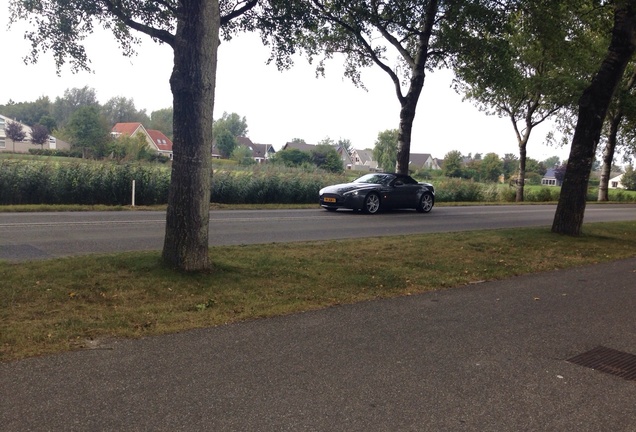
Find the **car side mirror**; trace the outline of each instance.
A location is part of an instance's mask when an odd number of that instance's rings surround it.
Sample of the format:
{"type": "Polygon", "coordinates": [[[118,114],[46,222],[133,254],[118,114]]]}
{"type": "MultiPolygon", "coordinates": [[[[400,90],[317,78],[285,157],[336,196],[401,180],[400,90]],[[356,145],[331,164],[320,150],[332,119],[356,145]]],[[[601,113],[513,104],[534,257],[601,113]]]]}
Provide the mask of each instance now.
{"type": "Polygon", "coordinates": [[[397,180],[394,184],[394,186],[401,186],[405,184],[401,181],[401,180],[397,180]]]}

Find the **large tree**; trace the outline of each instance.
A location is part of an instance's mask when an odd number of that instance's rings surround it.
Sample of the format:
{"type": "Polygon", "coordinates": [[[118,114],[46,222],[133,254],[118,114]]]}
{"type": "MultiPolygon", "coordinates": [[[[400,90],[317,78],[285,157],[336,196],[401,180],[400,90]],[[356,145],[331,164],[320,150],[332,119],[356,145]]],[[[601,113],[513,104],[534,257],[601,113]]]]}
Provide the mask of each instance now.
{"type": "Polygon", "coordinates": [[[609,109],[608,116],[606,123],[607,134],[603,151],[600,181],[598,191],[598,201],[609,201],[608,193],[609,181],[615,153],[620,141],[631,141],[635,138],[633,133],[634,123],[636,119],[636,95],[634,94],[636,83],[636,66],[634,66],[625,77],[613,104],[609,109]]]}
{"type": "Polygon", "coordinates": [[[453,150],[444,155],[444,160],[442,166],[442,171],[444,176],[454,178],[461,178],[463,174],[464,158],[459,150],[453,150]]]}
{"type": "Polygon", "coordinates": [[[99,109],[94,106],[83,106],[74,112],[61,132],[62,136],[71,143],[74,148],[81,149],[84,157],[100,158],[106,156],[108,143],[110,138],[109,134],[110,128],[105,119],[100,113],[99,109]]]}
{"type": "Polygon", "coordinates": [[[583,93],[579,101],[579,114],[560,196],[552,227],[552,232],[570,235],[580,235],[586,206],[587,187],[595,153],[608,108],[616,89],[620,82],[628,63],[636,51],[636,5],[633,0],[615,0],[613,4],[614,10],[614,23],[611,41],[605,58],[590,84],[583,93]]]}
{"type": "Polygon", "coordinates": [[[503,173],[503,162],[499,156],[495,153],[489,153],[484,156],[481,162],[480,169],[480,176],[482,181],[487,182],[498,182],[500,177],[503,173]]]}
{"type": "MultiPolygon", "coordinates": [[[[63,96],[56,98],[52,106],[52,113],[58,125],[63,127],[77,110],[83,107],[100,107],[95,89],[87,86],[80,88],[70,88],[65,90],[63,96]]],[[[60,24],[64,22],[60,16],[60,24]]],[[[59,58],[58,61],[58,67],[61,66],[59,58]]],[[[65,21],[70,18],[64,18],[65,21]]],[[[46,47],[39,47],[43,49],[46,47]]],[[[80,67],[79,64],[76,69],[80,67]]],[[[48,30],[52,32],[54,30],[48,30]]]]}
{"type": "Polygon", "coordinates": [[[502,11],[501,15],[505,22],[504,31],[497,27],[494,33],[489,24],[477,21],[468,23],[463,30],[450,38],[448,50],[457,53],[453,58],[453,65],[456,75],[456,90],[472,101],[485,113],[509,119],[513,128],[519,152],[516,201],[523,201],[526,172],[527,148],[533,130],[560,110],[575,104],[573,96],[581,93],[584,87],[585,72],[589,69],[590,24],[583,19],[590,21],[594,13],[594,2],[590,0],[532,0],[518,3],[516,7],[502,11]]]}
{"type": "Polygon", "coordinates": [[[214,121],[214,136],[216,137],[220,132],[225,130],[229,132],[234,138],[241,136],[247,136],[248,131],[248,127],[246,117],[240,117],[240,115],[236,113],[230,113],[224,112],[221,118],[214,121]]]}
{"type": "Polygon", "coordinates": [[[101,108],[102,115],[107,119],[108,123],[112,126],[117,123],[124,122],[138,122],[148,126],[150,122],[150,119],[145,110],[138,110],[135,106],[134,100],[132,98],[128,98],[121,96],[110,98],[101,108]]]}
{"type": "Polygon", "coordinates": [[[393,129],[389,130],[386,130],[379,133],[374,146],[373,153],[374,159],[378,162],[378,166],[383,170],[389,172],[393,171],[396,164],[399,134],[398,129],[393,129]]]}
{"type": "Polygon", "coordinates": [[[52,51],[59,69],[68,60],[74,69],[87,69],[88,58],[82,43],[84,37],[92,32],[96,24],[112,31],[126,54],[132,54],[135,40],[134,30],[168,45],[173,49],[173,70],[170,79],[174,110],[173,165],[166,220],[166,231],[162,256],[167,265],[188,271],[209,269],[208,239],[211,172],[212,119],[216,77],[216,65],[220,26],[254,7],[259,0],[227,1],[220,8],[218,0],[143,0],[131,1],[109,0],[43,0],[35,2],[28,0],[10,0],[11,22],[23,19],[31,23],[33,30],[26,34],[32,44],[31,60],[35,61],[41,51],[52,51]]]}
{"type": "Polygon", "coordinates": [[[7,117],[15,119],[24,124],[31,126],[39,122],[42,122],[42,118],[46,117],[51,115],[52,105],[48,96],[41,96],[33,102],[21,102],[17,103],[10,100],[6,105],[0,105],[0,112],[7,117]]]}
{"type": "Polygon", "coordinates": [[[273,12],[260,24],[266,36],[264,40],[274,46],[274,59],[279,67],[287,67],[290,63],[290,55],[300,50],[305,52],[311,61],[317,57],[322,58],[318,65],[318,73],[324,73],[324,61],[342,53],[345,63],[345,75],[357,85],[364,87],[361,69],[375,65],[389,77],[400,106],[399,115],[396,166],[397,173],[408,173],[413,122],[427,71],[441,64],[445,57],[439,46],[446,32],[454,32],[461,24],[460,16],[491,21],[487,16],[490,11],[497,8],[499,2],[484,0],[420,0],[398,0],[389,2],[373,0],[312,0],[304,1],[272,0],[273,12]]]}

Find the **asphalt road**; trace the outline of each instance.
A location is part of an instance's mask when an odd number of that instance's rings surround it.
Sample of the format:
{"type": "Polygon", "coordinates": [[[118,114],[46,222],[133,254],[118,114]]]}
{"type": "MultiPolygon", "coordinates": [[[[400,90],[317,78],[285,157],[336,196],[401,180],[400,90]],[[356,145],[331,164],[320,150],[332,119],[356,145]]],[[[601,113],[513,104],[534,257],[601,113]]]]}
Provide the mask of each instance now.
{"type": "MultiPolygon", "coordinates": [[[[210,245],[228,245],[337,239],[471,230],[539,226],[551,226],[555,210],[555,205],[539,205],[523,206],[509,205],[503,206],[435,207],[431,213],[423,215],[413,211],[399,211],[369,216],[349,211],[327,212],[319,208],[304,210],[239,210],[235,211],[223,210],[210,212],[210,245]]],[[[162,249],[165,225],[164,212],[130,212],[0,213],[0,259],[17,261],[93,253],[106,253],[141,250],[157,250],[162,249]]],[[[627,205],[588,205],[584,222],[636,220],[636,205],[627,205]]]]}
{"type": "Polygon", "coordinates": [[[635,293],[636,258],[576,269],[538,274],[395,299],[373,301],[271,319],[266,319],[139,340],[106,340],[94,345],[95,349],[0,364],[0,428],[3,432],[44,431],[253,431],[261,432],[342,431],[386,432],[401,431],[476,431],[632,432],[636,430],[636,383],[568,361],[573,357],[601,345],[631,355],[631,367],[636,366],[635,293]]]}

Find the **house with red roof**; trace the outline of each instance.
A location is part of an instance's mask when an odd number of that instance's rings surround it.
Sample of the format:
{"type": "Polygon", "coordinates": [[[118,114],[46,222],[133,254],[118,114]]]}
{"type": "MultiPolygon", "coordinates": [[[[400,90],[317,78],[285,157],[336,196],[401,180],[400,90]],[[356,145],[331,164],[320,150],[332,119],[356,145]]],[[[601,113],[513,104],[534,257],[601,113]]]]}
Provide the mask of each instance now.
{"type": "Polygon", "coordinates": [[[172,161],[173,155],[173,143],[167,136],[160,131],[157,130],[147,129],[140,123],[136,122],[130,122],[128,123],[118,123],[111,129],[111,136],[116,138],[123,135],[132,137],[140,134],[144,137],[151,148],[158,153],[167,157],[172,161]]]}

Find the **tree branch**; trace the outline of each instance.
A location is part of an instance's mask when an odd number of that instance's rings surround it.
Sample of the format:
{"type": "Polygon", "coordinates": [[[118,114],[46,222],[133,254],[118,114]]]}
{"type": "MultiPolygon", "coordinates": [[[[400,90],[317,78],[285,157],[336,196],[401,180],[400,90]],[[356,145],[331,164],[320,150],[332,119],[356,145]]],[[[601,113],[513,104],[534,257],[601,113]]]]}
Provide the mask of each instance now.
{"type": "Polygon", "coordinates": [[[233,19],[243,14],[252,9],[257,5],[259,0],[247,0],[243,6],[237,9],[233,9],[229,14],[222,16],[220,22],[221,26],[226,24],[233,19]]]}
{"type": "Polygon", "coordinates": [[[123,9],[120,0],[105,0],[103,3],[108,11],[127,26],[133,29],[166,43],[174,48],[174,42],[175,38],[173,34],[165,30],[158,29],[138,22],[132,19],[123,9]]]}
{"type": "Polygon", "coordinates": [[[311,0],[314,5],[321,13],[328,20],[337,24],[350,33],[358,42],[363,49],[363,53],[367,56],[386,73],[387,73],[392,81],[393,81],[397,96],[401,104],[403,103],[404,99],[401,89],[400,80],[396,73],[385,63],[380,59],[366,39],[362,35],[360,31],[354,28],[348,23],[332,14],[317,0],[311,0]]]}

